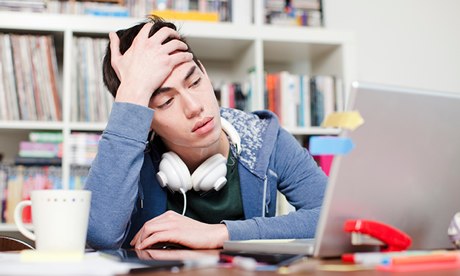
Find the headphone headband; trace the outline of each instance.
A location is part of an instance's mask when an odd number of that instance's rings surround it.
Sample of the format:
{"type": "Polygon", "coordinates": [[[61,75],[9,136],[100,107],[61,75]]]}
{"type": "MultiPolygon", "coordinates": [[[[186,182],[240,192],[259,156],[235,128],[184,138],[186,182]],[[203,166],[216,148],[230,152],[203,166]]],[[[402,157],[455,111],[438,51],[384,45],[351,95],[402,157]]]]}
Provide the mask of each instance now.
{"type": "Polygon", "coordinates": [[[230,143],[234,145],[236,148],[236,149],[238,156],[241,152],[241,139],[238,133],[231,123],[226,120],[225,118],[221,117],[221,123],[222,129],[228,136],[230,140],[230,143]]]}

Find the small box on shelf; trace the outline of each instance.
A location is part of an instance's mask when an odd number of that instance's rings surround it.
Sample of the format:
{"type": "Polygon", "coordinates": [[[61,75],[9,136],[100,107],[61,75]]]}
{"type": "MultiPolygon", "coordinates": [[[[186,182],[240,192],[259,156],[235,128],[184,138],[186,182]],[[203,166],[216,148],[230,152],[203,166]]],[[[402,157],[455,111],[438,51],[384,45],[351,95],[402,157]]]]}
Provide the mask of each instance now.
{"type": "Polygon", "coordinates": [[[323,19],[322,0],[269,0],[265,2],[265,23],[274,25],[293,26],[298,26],[319,27],[323,26],[323,19]]]}

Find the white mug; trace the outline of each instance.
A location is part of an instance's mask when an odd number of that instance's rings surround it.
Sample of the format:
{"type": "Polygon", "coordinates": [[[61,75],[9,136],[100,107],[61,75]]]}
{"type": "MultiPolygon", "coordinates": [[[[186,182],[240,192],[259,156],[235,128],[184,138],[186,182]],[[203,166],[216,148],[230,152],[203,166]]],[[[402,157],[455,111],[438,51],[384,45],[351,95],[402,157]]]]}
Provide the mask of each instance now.
{"type": "Polygon", "coordinates": [[[91,197],[91,192],[84,190],[35,190],[31,192],[31,200],[22,201],[15,207],[14,219],[19,231],[28,238],[34,241],[37,251],[56,252],[84,254],[85,248],[91,197]],[[24,225],[22,219],[22,213],[25,206],[31,206],[32,210],[32,221],[34,233],[28,230],[24,225]]]}

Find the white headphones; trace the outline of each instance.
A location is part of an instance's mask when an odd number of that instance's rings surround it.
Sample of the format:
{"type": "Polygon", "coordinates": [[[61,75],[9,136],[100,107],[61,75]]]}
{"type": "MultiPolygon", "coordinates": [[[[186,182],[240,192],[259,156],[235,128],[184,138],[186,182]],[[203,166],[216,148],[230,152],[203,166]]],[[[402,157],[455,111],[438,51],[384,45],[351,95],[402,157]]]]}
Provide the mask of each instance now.
{"type": "MultiPolygon", "coordinates": [[[[227,181],[225,176],[227,172],[226,159],[222,154],[216,154],[210,157],[197,168],[191,176],[187,167],[177,154],[173,152],[167,152],[162,155],[162,159],[159,166],[159,171],[157,174],[157,179],[162,187],[167,187],[173,191],[180,191],[184,193],[192,188],[196,191],[208,191],[212,189],[219,190],[225,185],[227,181]]],[[[221,117],[221,124],[224,131],[229,137],[230,143],[236,147],[237,154],[240,154],[241,150],[241,139],[235,128],[225,119],[221,117]]]]}

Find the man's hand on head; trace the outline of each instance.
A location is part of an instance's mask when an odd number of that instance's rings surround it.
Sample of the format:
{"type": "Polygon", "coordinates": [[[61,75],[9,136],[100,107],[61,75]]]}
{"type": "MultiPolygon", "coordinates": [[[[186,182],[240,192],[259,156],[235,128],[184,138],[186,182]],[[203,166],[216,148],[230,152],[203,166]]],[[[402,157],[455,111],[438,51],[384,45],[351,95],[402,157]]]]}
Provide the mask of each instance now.
{"type": "Polygon", "coordinates": [[[181,63],[190,61],[194,58],[190,52],[186,52],[188,46],[183,41],[179,40],[180,36],[177,31],[167,27],[163,27],[150,37],[148,35],[152,27],[152,23],[146,23],[134,39],[130,48],[123,54],[120,53],[120,40],[117,34],[113,32],[109,33],[111,56],[111,64],[121,83],[118,89],[115,101],[124,102],[128,102],[148,106],[149,101],[152,94],[165,80],[176,66],[181,63]],[[169,40],[168,42],[164,43],[165,40],[169,40]]]}

